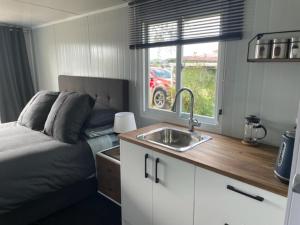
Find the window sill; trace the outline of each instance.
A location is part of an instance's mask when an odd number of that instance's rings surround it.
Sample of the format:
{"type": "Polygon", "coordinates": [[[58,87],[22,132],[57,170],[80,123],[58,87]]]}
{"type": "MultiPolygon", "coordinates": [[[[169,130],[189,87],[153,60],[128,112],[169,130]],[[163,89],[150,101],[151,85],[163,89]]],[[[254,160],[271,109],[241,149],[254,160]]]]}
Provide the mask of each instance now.
{"type": "MultiPolygon", "coordinates": [[[[148,121],[146,122],[142,122],[142,125],[149,125],[149,121],[152,125],[154,123],[165,122],[170,123],[181,126],[187,127],[188,125],[188,119],[181,117],[178,116],[178,114],[170,112],[162,112],[158,110],[149,110],[141,112],[140,119],[148,121]]],[[[218,123],[218,124],[203,122],[200,121],[201,125],[200,127],[195,127],[196,130],[200,129],[201,130],[216,133],[221,134],[221,119],[218,123]]],[[[197,117],[194,118],[198,119],[197,117]]]]}

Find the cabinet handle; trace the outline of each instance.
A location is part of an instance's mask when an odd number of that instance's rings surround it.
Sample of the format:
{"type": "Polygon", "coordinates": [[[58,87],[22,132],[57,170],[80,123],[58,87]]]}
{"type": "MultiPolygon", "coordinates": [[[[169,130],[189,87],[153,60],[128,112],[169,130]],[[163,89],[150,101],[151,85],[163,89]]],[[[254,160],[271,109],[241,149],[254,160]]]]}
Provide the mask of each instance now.
{"type": "Polygon", "coordinates": [[[158,175],[158,164],[160,160],[158,159],[160,158],[156,158],[155,165],[155,183],[159,183],[159,179],[157,173],[158,175]]]}
{"type": "Polygon", "coordinates": [[[145,161],[144,166],[145,164],[144,173],[145,178],[148,178],[149,176],[149,174],[147,172],[147,159],[149,158],[149,154],[145,154],[145,161]]]}
{"type": "Polygon", "coordinates": [[[264,201],[264,198],[260,196],[251,195],[251,194],[244,192],[230,185],[227,185],[227,189],[232,191],[243,195],[256,200],[262,202],[264,201]]]}

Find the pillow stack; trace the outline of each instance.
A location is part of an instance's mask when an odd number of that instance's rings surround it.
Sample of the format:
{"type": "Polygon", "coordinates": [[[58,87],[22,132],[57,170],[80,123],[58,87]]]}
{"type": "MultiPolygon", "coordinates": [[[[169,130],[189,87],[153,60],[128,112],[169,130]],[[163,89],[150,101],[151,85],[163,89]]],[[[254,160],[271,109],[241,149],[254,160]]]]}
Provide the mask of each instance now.
{"type": "Polygon", "coordinates": [[[115,114],[119,111],[106,107],[100,107],[95,105],[88,120],[86,121],[85,126],[86,129],[97,128],[110,125],[112,127],[114,122],[114,118],[115,114]]]}
{"type": "Polygon", "coordinates": [[[48,135],[52,136],[56,139],[67,143],[74,144],[78,141],[80,132],[83,125],[85,121],[91,113],[94,104],[94,100],[87,94],[85,94],[74,92],[61,92],[57,99],[53,105],[46,121],[44,129],[44,132],[48,135]]]}
{"type": "Polygon", "coordinates": [[[25,126],[33,130],[37,130],[39,131],[44,129],[44,125],[52,106],[56,100],[59,94],[58,92],[45,91],[41,91],[37,93],[36,93],[24,108],[21,113],[17,121],[19,125],[25,126]]]}
{"type": "Polygon", "coordinates": [[[62,93],[47,91],[40,91],[30,100],[21,113],[17,122],[20,125],[25,126],[31,129],[40,131],[44,130],[44,133],[51,136],[56,139],[63,142],[74,144],[78,141],[81,130],[84,124],[91,112],[95,101],[87,94],[72,92],[60,92],[62,93]]]}

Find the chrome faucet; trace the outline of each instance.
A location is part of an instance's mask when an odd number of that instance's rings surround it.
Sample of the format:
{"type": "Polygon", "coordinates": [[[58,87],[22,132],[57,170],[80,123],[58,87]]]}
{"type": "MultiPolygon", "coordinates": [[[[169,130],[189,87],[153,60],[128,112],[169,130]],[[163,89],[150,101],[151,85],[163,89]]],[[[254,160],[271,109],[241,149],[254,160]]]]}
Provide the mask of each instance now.
{"type": "Polygon", "coordinates": [[[194,126],[198,126],[199,127],[201,125],[194,117],[193,111],[194,107],[194,95],[192,91],[190,89],[186,88],[181,88],[176,94],[173,106],[172,107],[172,111],[175,112],[176,110],[176,104],[178,96],[182,93],[180,92],[187,91],[190,95],[190,109],[189,107],[190,113],[189,126],[189,130],[190,132],[194,132],[194,126]]]}

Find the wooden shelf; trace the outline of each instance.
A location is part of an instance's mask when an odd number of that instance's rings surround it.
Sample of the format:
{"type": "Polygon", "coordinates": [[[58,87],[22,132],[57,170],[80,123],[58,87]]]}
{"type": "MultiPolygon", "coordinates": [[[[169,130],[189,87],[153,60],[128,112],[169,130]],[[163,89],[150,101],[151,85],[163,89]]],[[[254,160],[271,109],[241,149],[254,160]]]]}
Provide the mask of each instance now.
{"type": "Polygon", "coordinates": [[[256,63],[273,62],[288,62],[286,63],[300,62],[300,59],[250,59],[246,60],[249,62],[256,63]]]}

